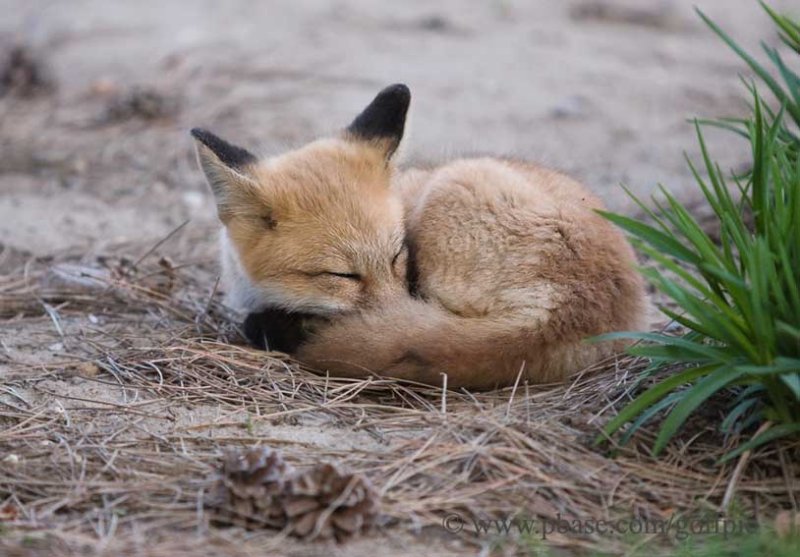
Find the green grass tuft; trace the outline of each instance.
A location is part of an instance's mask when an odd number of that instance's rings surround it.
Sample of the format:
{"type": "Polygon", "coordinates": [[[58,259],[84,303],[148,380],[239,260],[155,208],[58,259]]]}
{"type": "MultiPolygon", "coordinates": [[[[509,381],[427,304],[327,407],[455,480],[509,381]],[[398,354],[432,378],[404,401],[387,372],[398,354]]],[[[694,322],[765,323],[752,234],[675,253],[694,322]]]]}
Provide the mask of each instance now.
{"type": "MultiPolygon", "coordinates": [[[[751,170],[744,176],[727,176],[713,161],[704,140],[700,123],[695,124],[703,160],[702,171],[690,163],[694,178],[720,224],[720,237],[716,243],[677,199],[664,188],[655,209],[647,209],[639,199],[634,200],[648,212],[653,224],[606,212],[601,214],[628,232],[637,246],[669,273],[643,268],[643,274],[680,309],[663,309],[667,315],[689,331],[681,337],[660,333],[623,333],[618,335],[643,341],[629,350],[634,354],[650,358],[656,366],[679,365],[684,369],[656,383],[623,409],[604,429],[609,436],[628,424],[627,437],[649,419],[666,412],[652,450],[659,453],[693,413],[707,401],[723,391],[733,395],[721,427],[726,433],[760,431],[756,436],[725,456],[726,460],[769,441],[800,433],[800,138],[796,132],[800,123],[800,76],[789,68],[776,49],[762,45],[780,80],[776,78],[699,10],[700,17],[751,69],[782,106],[771,111],[755,84],[747,85],[753,98],[752,113],[746,118],[707,122],[734,131],[749,140],[752,152],[751,170]]],[[[800,55],[800,25],[764,6],[787,46],[800,55]]]]}

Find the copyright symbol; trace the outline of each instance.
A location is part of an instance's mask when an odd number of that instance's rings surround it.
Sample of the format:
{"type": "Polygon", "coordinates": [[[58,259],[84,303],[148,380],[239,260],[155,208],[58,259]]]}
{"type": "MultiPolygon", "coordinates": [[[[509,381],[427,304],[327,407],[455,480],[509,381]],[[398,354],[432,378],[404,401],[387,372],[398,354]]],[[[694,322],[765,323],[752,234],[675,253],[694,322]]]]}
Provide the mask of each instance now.
{"type": "Polygon", "coordinates": [[[442,526],[444,529],[446,531],[453,534],[458,534],[463,530],[464,526],[464,522],[460,515],[453,513],[445,516],[442,522],[442,526]]]}

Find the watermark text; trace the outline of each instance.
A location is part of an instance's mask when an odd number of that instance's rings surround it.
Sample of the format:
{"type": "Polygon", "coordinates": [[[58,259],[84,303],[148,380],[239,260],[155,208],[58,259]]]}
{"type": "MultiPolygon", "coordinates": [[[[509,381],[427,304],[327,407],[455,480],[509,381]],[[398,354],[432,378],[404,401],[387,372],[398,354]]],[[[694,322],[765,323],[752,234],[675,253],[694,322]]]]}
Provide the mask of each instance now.
{"type": "Polygon", "coordinates": [[[576,519],[562,518],[560,514],[553,518],[532,518],[519,516],[494,518],[465,517],[455,512],[442,517],[442,528],[451,534],[470,533],[484,537],[509,536],[515,535],[532,536],[544,540],[556,534],[563,536],[598,536],[621,537],[643,535],[663,535],[681,541],[693,536],[721,535],[726,539],[730,536],[750,533],[755,530],[755,522],[744,519],[738,519],[699,517],[673,517],[665,519],[649,519],[633,517],[614,519],[576,519]]]}

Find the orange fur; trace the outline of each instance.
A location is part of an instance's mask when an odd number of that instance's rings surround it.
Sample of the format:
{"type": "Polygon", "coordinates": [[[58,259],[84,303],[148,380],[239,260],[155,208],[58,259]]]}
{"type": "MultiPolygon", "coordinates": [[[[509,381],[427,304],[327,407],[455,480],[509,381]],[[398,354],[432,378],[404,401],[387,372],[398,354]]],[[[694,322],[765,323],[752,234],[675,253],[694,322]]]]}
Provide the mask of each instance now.
{"type": "MultiPolygon", "coordinates": [[[[405,292],[405,257],[394,258],[404,247],[403,211],[401,202],[389,189],[392,169],[386,165],[381,148],[336,137],[312,143],[296,151],[249,166],[228,180],[220,218],[225,225],[223,244],[224,283],[234,290],[232,305],[242,310],[253,311],[269,306],[318,314],[333,314],[361,309],[405,292]],[[363,281],[350,280],[330,273],[358,274],[363,281]],[[237,290],[248,290],[247,296],[237,290]]],[[[207,147],[199,145],[200,158],[205,167],[211,166],[217,173],[228,171],[207,147]]]]}
{"type": "Polygon", "coordinates": [[[450,386],[483,389],[512,384],[520,373],[529,382],[554,382],[619,350],[620,343],[588,344],[583,339],[605,332],[643,329],[646,303],[642,280],[634,268],[634,252],[620,232],[593,211],[603,205],[579,183],[560,173],[526,163],[492,158],[457,160],[431,170],[395,170],[388,160],[397,142],[367,141],[348,135],[314,142],[296,151],[231,172],[207,147],[199,146],[201,162],[215,190],[226,231],[223,247],[228,287],[247,311],[273,306],[323,315],[327,318],[297,353],[297,358],[334,375],[359,377],[371,373],[439,385],[445,372],[450,386]],[[419,299],[410,297],[405,280],[405,254],[398,258],[404,233],[417,271],[419,299]]]}
{"type": "Polygon", "coordinates": [[[298,357],[336,375],[361,376],[368,371],[438,385],[446,372],[449,386],[485,389],[514,383],[518,374],[531,383],[556,381],[621,349],[621,343],[588,344],[584,338],[611,331],[643,329],[646,305],[642,280],[634,268],[634,253],[620,232],[591,210],[602,207],[601,202],[575,181],[559,173],[523,163],[491,159],[457,160],[433,171],[399,175],[395,182],[401,196],[407,191],[407,236],[414,249],[422,300],[403,299],[371,311],[341,317],[301,348],[298,357]]]}

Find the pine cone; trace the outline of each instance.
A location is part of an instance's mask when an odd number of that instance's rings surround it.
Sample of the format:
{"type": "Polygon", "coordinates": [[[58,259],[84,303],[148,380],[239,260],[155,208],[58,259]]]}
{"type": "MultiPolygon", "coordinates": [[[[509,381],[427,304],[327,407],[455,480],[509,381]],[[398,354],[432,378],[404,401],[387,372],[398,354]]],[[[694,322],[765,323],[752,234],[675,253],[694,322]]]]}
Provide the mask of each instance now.
{"type": "Polygon", "coordinates": [[[264,447],[250,449],[246,451],[229,453],[226,457],[219,473],[210,504],[217,509],[216,519],[221,522],[251,528],[261,528],[266,527],[283,528],[286,520],[280,501],[288,477],[292,476],[293,470],[277,451],[264,447]]]}
{"type": "Polygon", "coordinates": [[[287,484],[283,499],[283,508],[288,521],[287,525],[290,533],[301,538],[334,538],[339,542],[374,525],[379,512],[379,497],[367,479],[359,474],[344,474],[331,464],[322,464],[306,472],[293,477],[287,484]]]}
{"type": "Polygon", "coordinates": [[[367,479],[359,474],[344,474],[331,464],[322,464],[297,475],[278,452],[265,447],[246,451],[230,453],[226,456],[207,504],[216,510],[215,518],[218,522],[250,528],[285,528],[287,532],[301,538],[333,538],[340,541],[369,528],[375,523],[379,512],[379,497],[367,479]]]}

